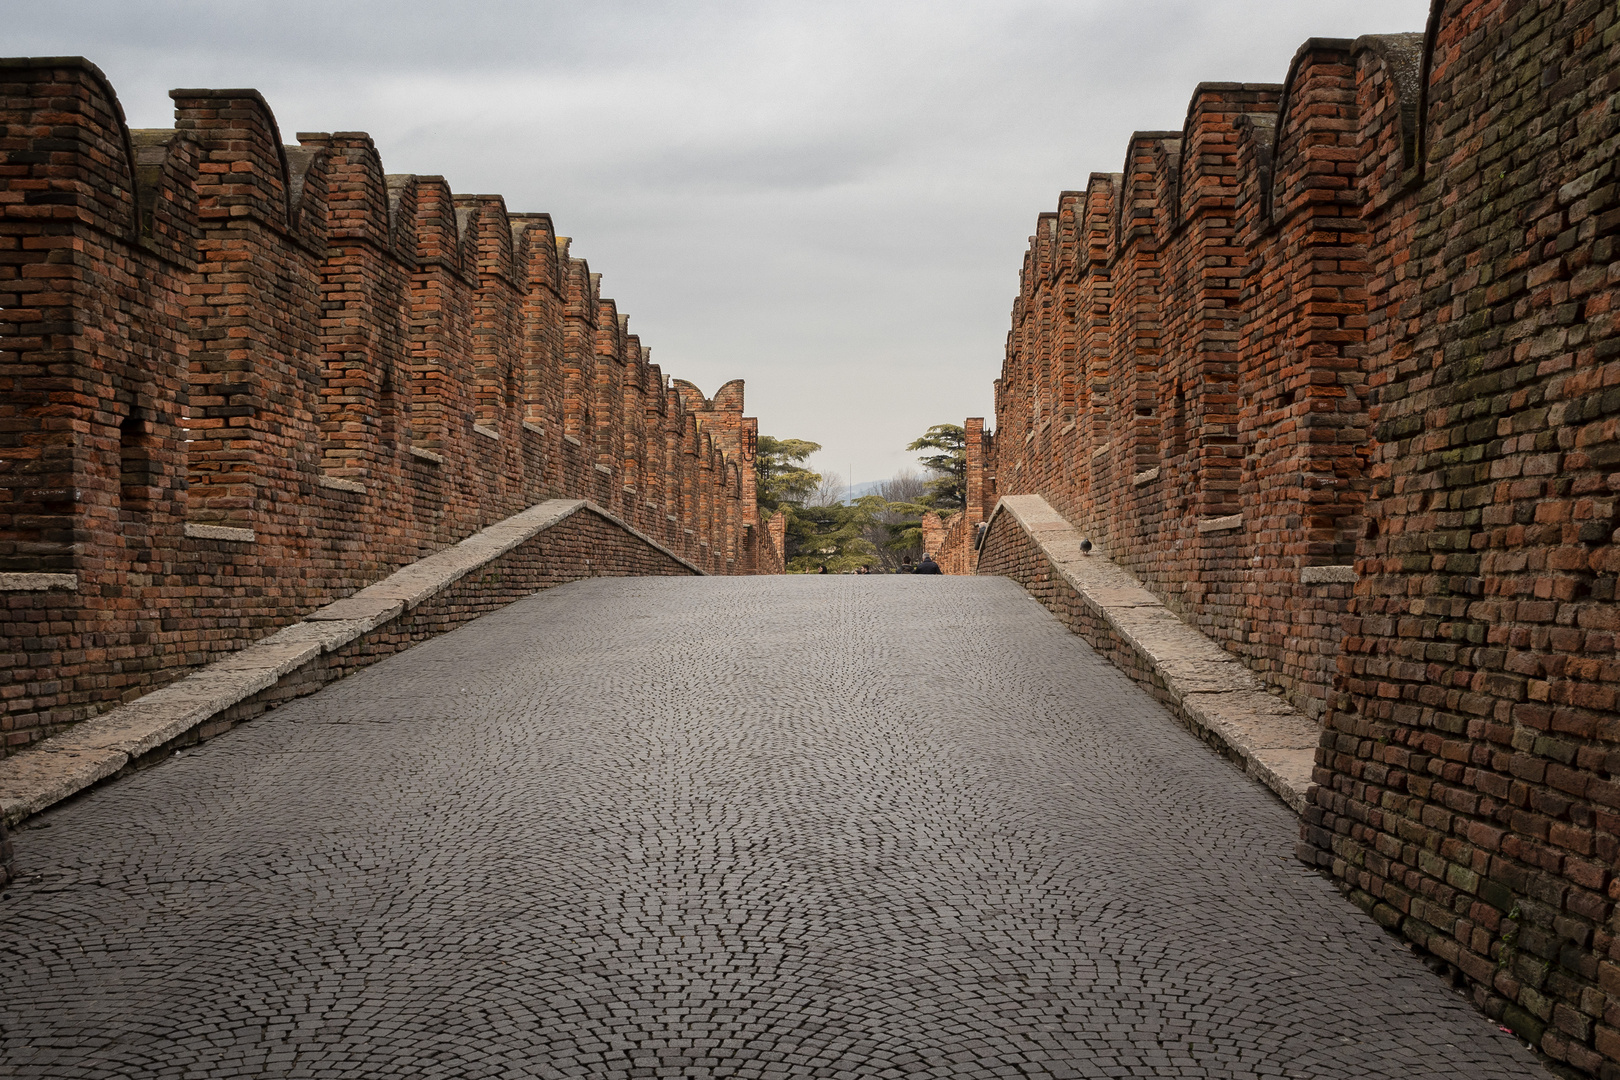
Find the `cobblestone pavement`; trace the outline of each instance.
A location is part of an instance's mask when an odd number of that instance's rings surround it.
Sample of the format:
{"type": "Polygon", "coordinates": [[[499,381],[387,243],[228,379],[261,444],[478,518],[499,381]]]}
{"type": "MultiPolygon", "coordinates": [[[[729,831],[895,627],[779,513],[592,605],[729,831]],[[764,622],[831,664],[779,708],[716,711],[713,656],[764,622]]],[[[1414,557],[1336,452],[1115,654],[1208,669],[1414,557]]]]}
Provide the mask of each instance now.
{"type": "Polygon", "coordinates": [[[20,1077],[1530,1077],[1540,1065],[1290,855],[1295,821],[1279,802],[1176,726],[1160,707],[1005,579],[840,578],[596,579],[550,590],[384,662],[172,760],[48,812],[18,834],[20,880],[0,907],[0,1075],[20,1077]]]}

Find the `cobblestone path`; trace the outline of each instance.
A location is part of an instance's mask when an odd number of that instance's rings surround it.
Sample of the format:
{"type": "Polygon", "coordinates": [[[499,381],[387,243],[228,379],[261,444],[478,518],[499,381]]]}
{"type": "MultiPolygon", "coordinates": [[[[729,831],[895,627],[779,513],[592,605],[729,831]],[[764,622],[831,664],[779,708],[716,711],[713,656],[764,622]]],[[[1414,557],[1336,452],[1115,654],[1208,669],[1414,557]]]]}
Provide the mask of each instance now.
{"type": "Polygon", "coordinates": [[[47,813],[17,835],[21,878],[0,907],[0,1075],[11,1077],[1401,1077],[1545,1076],[1534,1060],[1290,855],[1295,823],[1284,806],[1173,724],[1164,711],[1005,579],[847,578],[597,579],[550,590],[387,661],[172,760],[47,813]]]}

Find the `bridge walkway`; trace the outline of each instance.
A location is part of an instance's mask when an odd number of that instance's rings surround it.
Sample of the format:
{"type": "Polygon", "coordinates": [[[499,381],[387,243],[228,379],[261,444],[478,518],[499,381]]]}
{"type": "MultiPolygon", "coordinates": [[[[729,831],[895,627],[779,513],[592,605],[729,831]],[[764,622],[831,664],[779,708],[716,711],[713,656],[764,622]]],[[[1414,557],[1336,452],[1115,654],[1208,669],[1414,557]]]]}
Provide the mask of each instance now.
{"type": "Polygon", "coordinates": [[[545,591],[387,660],[159,765],[37,815],[17,836],[19,878],[0,907],[0,1074],[19,1077],[1429,1077],[1514,1078],[1544,1075],[1535,1060],[1291,855],[1297,822],[1282,803],[1178,727],[1162,708],[1004,578],[854,577],[591,579],[545,591]]]}

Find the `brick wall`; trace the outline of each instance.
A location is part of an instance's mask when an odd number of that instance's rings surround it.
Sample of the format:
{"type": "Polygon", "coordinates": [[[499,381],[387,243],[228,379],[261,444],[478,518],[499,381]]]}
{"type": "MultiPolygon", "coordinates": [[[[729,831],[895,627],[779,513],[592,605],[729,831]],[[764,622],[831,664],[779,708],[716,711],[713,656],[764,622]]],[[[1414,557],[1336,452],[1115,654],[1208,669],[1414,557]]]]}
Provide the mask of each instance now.
{"type": "Polygon", "coordinates": [[[447,632],[538,591],[583,578],[603,576],[688,576],[692,569],[596,514],[585,509],[568,517],[384,625],[331,652],[324,653],[266,689],[222,711],[173,742],[165,743],[126,768],[135,770],[171,754],[175,748],[211,738],[282,703],[314,692],[323,686],[418,643],[447,632]]]}
{"type": "Polygon", "coordinates": [[[1018,582],[1069,628],[1169,708],[1175,704],[1154,664],[1130,642],[1118,634],[1101,613],[1089,604],[1059,575],[1037,542],[1020,526],[1011,513],[995,514],[983,543],[983,558],[978,561],[978,573],[1008,577],[1018,582]]]}
{"type": "Polygon", "coordinates": [[[929,549],[941,566],[943,573],[957,575],[976,573],[978,559],[979,528],[988,518],[998,499],[995,474],[995,440],[993,434],[985,430],[984,419],[975,417],[964,420],[965,467],[964,472],[965,495],[963,511],[950,516],[944,523],[944,533],[937,546],[929,549]]]}
{"type": "Polygon", "coordinates": [[[744,419],[740,380],[694,410],[664,375],[546,214],[510,214],[499,195],[455,195],[441,177],[388,175],[364,133],[302,133],[285,144],[268,105],[253,91],[175,90],[173,130],[128,130],[112,88],[94,66],[80,59],[0,60],[0,600],[0,742],[7,752],[146,691],[538,501],[554,497],[587,497],[707,571],[747,573],[775,568],[754,507],[752,419],[744,419]]]}
{"type": "MultiPolygon", "coordinates": [[[[1375,917],[1430,952],[1487,1010],[1572,1069],[1620,1078],[1620,818],[1615,502],[1620,495],[1620,347],[1616,335],[1620,38],[1615,5],[1577,0],[1435,0],[1426,32],[1304,43],[1281,85],[1205,84],[1195,89],[1182,130],[1134,135],[1121,172],[1097,174],[1036,220],[999,381],[994,454],[980,466],[1004,494],[1039,493],[1178,612],[1324,725],[1302,849],[1375,917]]],[[[986,548],[978,570],[1014,572],[986,548]]]]}

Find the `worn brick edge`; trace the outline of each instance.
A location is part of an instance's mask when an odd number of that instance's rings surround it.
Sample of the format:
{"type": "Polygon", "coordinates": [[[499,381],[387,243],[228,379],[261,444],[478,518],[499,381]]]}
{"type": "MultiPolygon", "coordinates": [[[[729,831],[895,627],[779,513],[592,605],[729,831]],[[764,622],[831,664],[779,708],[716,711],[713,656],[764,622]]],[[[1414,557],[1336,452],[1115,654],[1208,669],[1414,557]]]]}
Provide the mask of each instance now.
{"type": "Polygon", "coordinates": [[[1127,571],[1098,551],[1082,554],[1080,534],[1038,494],[1001,497],[986,524],[987,543],[998,516],[1006,514],[1024,531],[1051,568],[1087,608],[1096,627],[1106,627],[1115,640],[1097,640],[1056,604],[1031,592],[1068,626],[1163,702],[1181,724],[1232,760],[1301,815],[1308,804],[1315,750],[1320,740],[1320,726],[1265,689],[1237,657],[1182,620],[1127,571]],[[1123,645],[1136,663],[1121,664],[1115,650],[1123,645]]]}
{"type": "Polygon", "coordinates": [[[182,738],[225,711],[286,680],[323,656],[380,630],[409,611],[575,514],[591,512],[700,576],[703,570],[588,500],[553,499],[543,502],[486,528],[459,543],[409,565],[377,583],[315,611],[302,620],[166,686],[0,761],[0,844],[4,844],[4,824],[15,824],[134,765],[139,759],[182,738]]]}

